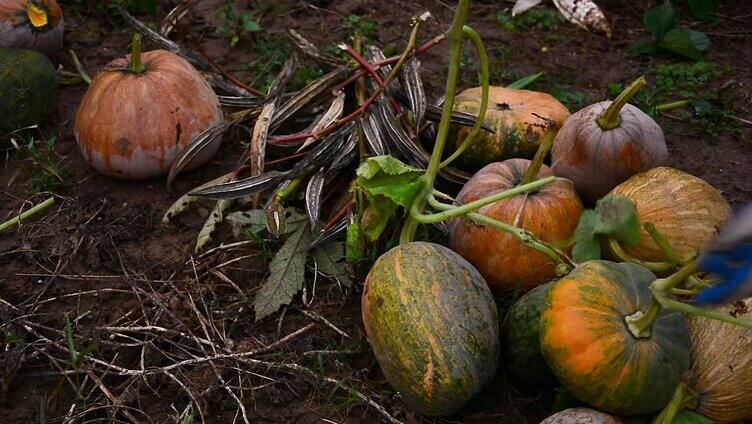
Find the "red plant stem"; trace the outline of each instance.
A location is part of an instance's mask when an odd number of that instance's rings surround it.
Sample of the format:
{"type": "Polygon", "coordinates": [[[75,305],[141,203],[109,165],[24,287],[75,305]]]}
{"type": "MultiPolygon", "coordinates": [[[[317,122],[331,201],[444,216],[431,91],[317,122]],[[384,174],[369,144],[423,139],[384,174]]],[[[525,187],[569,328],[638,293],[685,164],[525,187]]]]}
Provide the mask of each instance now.
{"type": "MultiPolygon", "coordinates": [[[[361,65],[361,67],[365,69],[379,85],[384,85],[384,80],[379,74],[376,67],[359,53],[350,46],[346,45],[344,51],[348,54],[361,65]]],[[[398,115],[402,113],[402,109],[401,108],[395,99],[390,97],[389,99],[391,104],[395,111],[398,115]]]]}
{"type": "Polygon", "coordinates": [[[265,162],[265,167],[268,167],[283,163],[290,160],[302,158],[308,154],[308,152],[301,152],[303,153],[299,153],[295,154],[282,158],[270,161],[265,162]]]}
{"type": "Polygon", "coordinates": [[[334,227],[339,220],[346,215],[351,207],[355,205],[355,199],[352,199],[341,208],[326,224],[323,231],[327,231],[334,227]]]}
{"type": "MultiPolygon", "coordinates": [[[[416,49],[414,54],[421,55],[433,47],[446,39],[446,34],[441,34],[436,36],[416,49]]],[[[367,69],[360,68],[355,71],[354,74],[335,87],[334,92],[338,91],[369,73],[367,69]]],[[[400,56],[392,56],[392,57],[370,64],[376,69],[377,69],[383,66],[395,64],[399,61],[400,56]]]]}
{"type": "Polygon", "coordinates": [[[221,74],[225,78],[250,93],[261,98],[265,98],[267,94],[242,82],[227,72],[213,59],[208,55],[206,51],[183,32],[176,21],[173,27],[180,36],[183,39],[187,42],[213,66],[217,72],[221,74]]]}

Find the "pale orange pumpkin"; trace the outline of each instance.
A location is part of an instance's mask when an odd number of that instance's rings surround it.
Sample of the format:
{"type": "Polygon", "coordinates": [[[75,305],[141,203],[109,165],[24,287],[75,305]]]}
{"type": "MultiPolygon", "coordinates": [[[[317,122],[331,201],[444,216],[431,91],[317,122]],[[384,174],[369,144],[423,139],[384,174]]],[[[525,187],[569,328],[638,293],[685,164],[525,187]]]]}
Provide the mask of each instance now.
{"type": "MultiPolygon", "coordinates": [[[[463,169],[474,172],[490,163],[516,157],[531,158],[537,151],[550,122],[556,122],[558,126],[570,116],[568,109],[554,97],[546,93],[495,86],[491,86],[489,92],[489,103],[484,122],[495,130],[494,134],[481,131],[457,160],[456,164],[463,169]]],[[[456,95],[454,110],[475,115],[479,114],[481,99],[481,87],[472,87],[456,95]]],[[[467,127],[460,127],[452,138],[453,148],[458,148],[464,141],[471,129],[467,127]]]]}
{"type": "MultiPolygon", "coordinates": [[[[140,41],[134,41],[134,54],[115,60],[95,77],[80,105],[75,121],[75,135],[82,153],[88,162],[101,173],[125,179],[138,179],[156,176],[167,172],[175,158],[183,152],[193,137],[210,127],[222,121],[223,117],[217,96],[198,72],[185,60],[170,51],[158,50],[140,54],[140,41]],[[143,65],[138,67],[130,57],[136,57],[143,65]]],[[[213,157],[219,147],[219,137],[189,164],[187,169],[192,169],[206,162],[213,157]]]]}
{"type": "Polygon", "coordinates": [[[37,50],[46,53],[51,53],[62,45],[64,30],[64,22],[61,9],[56,0],[0,0],[0,48],[13,48],[37,50]]]}
{"type": "MultiPolygon", "coordinates": [[[[462,219],[455,219],[450,224],[450,247],[476,267],[496,293],[508,292],[518,287],[529,290],[556,276],[556,263],[546,255],[521,243],[514,235],[462,219]]],[[[481,208],[478,212],[495,219],[529,231],[541,240],[551,243],[562,242],[571,238],[583,211],[583,206],[571,182],[561,179],[553,182],[536,191],[496,202],[481,208]]],[[[456,204],[465,204],[512,188],[520,184],[531,162],[525,159],[510,159],[503,162],[489,164],[468,181],[456,198],[456,204]]],[[[542,166],[538,175],[540,179],[554,174],[550,168],[542,166]]]]}
{"type": "MultiPolygon", "coordinates": [[[[681,257],[701,250],[719,228],[723,226],[731,215],[731,209],[721,193],[705,181],[682,171],[668,167],[659,167],[636,175],[614,188],[610,193],[629,197],[635,204],[639,220],[643,223],[648,222],[654,224],[659,231],[665,234],[669,242],[681,257]]],[[[646,230],[643,229],[638,244],[631,246],[621,246],[624,251],[633,257],[644,261],[659,262],[668,260],[646,230]]]]}
{"type": "Polygon", "coordinates": [[[569,179],[573,182],[580,196],[587,202],[594,202],[631,176],[655,167],[668,164],[668,152],[662,130],[652,118],[633,105],[625,103],[646,83],[644,77],[637,80],[612,102],[607,101],[594,104],[575,113],[564,122],[557,136],[551,151],[551,166],[556,175],[569,179]]]}

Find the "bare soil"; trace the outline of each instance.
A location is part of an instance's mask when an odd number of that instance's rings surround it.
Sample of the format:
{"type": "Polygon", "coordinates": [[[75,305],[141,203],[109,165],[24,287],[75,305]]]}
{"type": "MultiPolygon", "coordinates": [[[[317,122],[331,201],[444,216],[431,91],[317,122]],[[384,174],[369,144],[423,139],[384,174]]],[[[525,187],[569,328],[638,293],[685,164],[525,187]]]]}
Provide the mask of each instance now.
{"type": "MultiPolygon", "coordinates": [[[[405,411],[383,377],[367,343],[360,319],[359,286],[347,291],[332,282],[320,282],[310,309],[350,336],[346,338],[291,306],[280,316],[254,323],[250,300],[266,272],[266,253],[250,247],[194,257],[195,237],[209,210],[205,207],[186,216],[174,232],[160,227],[161,216],[180,195],[232,168],[243,150],[246,133],[238,130],[228,136],[218,157],[202,169],[181,176],[169,193],[162,178],[138,182],[117,181],[97,174],[82,158],[73,136],[74,115],[85,89],[84,85],[62,87],[56,112],[44,130],[53,133],[65,183],[57,189],[58,200],[50,212],[23,225],[18,231],[0,235],[0,319],[4,332],[21,338],[0,347],[0,415],[5,423],[38,422],[42,410],[47,422],[91,421],[126,422],[174,422],[179,417],[194,416],[194,422],[242,422],[237,402],[222,385],[241,396],[249,422],[379,422],[383,416],[341,387],[287,366],[296,363],[360,391],[403,422],[466,422],[537,423],[552,410],[556,392],[532,388],[506,378],[503,371],[487,389],[456,416],[432,421],[405,411]],[[162,367],[181,359],[262,348],[313,323],[317,324],[278,349],[252,357],[260,362],[220,361],[221,370],[204,363],[146,375],[118,376],[105,366],[87,361],[79,373],[70,372],[64,315],[68,315],[78,351],[95,340],[99,346],[92,358],[127,369],[162,367]],[[152,328],[131,334],[115,328],[136,325],[152,328]],[[340,350],[341,354],[309,354],[321,350],[340,350]],[[78,403],[74,386],[81,388],[78,403]]],[[[585,105],[606,98],[609,82],[628,83],[643,73],[652,82],[657,65],[682,60],[671,56],[635,58],[626,53],[627,46],[647,33],[641,22],[643,12],[657,3],[649,1],[602,1],[614,19],[615,31],[611,41],[564,23],[551,31],[525,27],[510,33],[496,22],[494,15],[514,2],[486,1],[475,4],[469,21],[486,42],[493,61],[495,83],[503,84],[530,73],[545,71],[547,77],[535,88],[544,91],[558,87],[585,93],[585,105]]],[[[350,31],[345,24],[347,16],[358,15],[378,23],[373,40],[383,46],[403,46],[411,16],[428,9],[434,17],[423,33],[424,39],[447,29],[453,13],[451,1],[344,0],[307,2],[282,0],[273,2],[234,1],[236,9],[253,9],[265,31],[281,34],[290,27],[322,47],[346,39],[350,31]]],[[[657,118],[665,133],[674,166],[701,177],[721,190],[733,206],[752,201],[752,126],[742,123],[740,136],[726,130],[712,138],[673,111],[657,118]]],[[[710,23],[684,22],[707,33],[713,42],[707,58],[728,67],[727,74],[710,82],[713,88],[728,90],[737,118],[752,120],[752,46],[750,42],[752,3],[723,2],[718,20],[710,23]]],[[[93,1],[62,0],[67,29],[66,48],[75,49],[90,74],[126,52],[133,31],[118,17],[99,10],[93,1]]],[[[248,82],[255,77],[244,72],[243,65],[254,59],[253,38],[246,36],[232,49],[227,38],[213,33],[223,1],[204,0],[183,20],[183,28],[226,68],[248,82]]],[[[29,188],[30,168],[9,149],[2,153],[0,222],[46,197],[29,188]]],[[[424,79],[433,98],[443,91],[447,46],[440,45],[422,57],[424,79]]],[[[64,50],[54,60],[68,70],[75,69],[64,50]]],[[[471,86],[475,73],[472,68],[465,70],[464,86],[471,86]]],[[[159,19],[175,4],[167,0],[159,7],[159,19]]],[[[234,242],[226,228],[215,238],[234,242]]]]}

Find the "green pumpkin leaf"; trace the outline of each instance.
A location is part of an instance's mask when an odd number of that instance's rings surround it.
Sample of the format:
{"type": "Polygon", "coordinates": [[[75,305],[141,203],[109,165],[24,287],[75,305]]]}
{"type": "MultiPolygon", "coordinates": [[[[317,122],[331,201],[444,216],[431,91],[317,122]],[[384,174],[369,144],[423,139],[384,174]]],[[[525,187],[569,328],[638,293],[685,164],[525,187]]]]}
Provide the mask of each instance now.
{"type": "Polygon", "coordinates": [[[538,72],[538,73],[526,76],[508,85],[507,88],[516,89],[522,89],[529,86],[535,82],[544,75],[544,72],[538,72]]]}
{"type": "Polygon", "coordinates": [[[360,223],[356,222],[351,224],[347,228],[346,255],[346,260],[349,262],[357,262],[363,259],[365,250],[365,242],[364,233],[360,223]]]}
{"type": "Polygon", "coordinates": [[[416,172],[420,173],[422,170],[408,165],[389,155],[385,155],[368,158],[358,169],[356,173],[360,177],[367,180],[375,177],[381,172],[382,172],[388,175],[401,175],[416,172]]]}
{"type": "Polygon", "coordinates": [[[646,12],[644,16],[644,24],[659,41],[676,25],[676,14],[673,6],[668,0],[660,5],[646,12]]]}
{"type": "Polygon", "coordinates": [[[653,55],[657,53],[657,46],[654,40],[649,38],[644,38],[638,40],[633,44],[629,47],[628,52],[634,55],[653,55]]]}
{"type": "Polygon", "coordinates": [[[663,37],[658,44],[659,48],[684,56],[691,59],[699,61],[703,59],[703,52],[708,49],[710,42],[709,38],[704,33],[684,27],[679,27],[672,30],[663,37]]]}
{"type": "Polygon", "coordinates": [[[345,257],[345,247],[343,243],[333,243],[317,249],[314,252],[314,259],[318,267],[318,271],[335,279],[342,285],[348,287],[352,287],[353,282],[345,266],[341,262],[345,257]]]}
{"type": "Polygon", "coordinates": [[[299,227],[286,241],[274,257],[269,265],[270,275],[257,292],[254,301],[254,306],[256,322],[274,313],[283,305],[289,305],[293,298],[302,288],[305,281],[305,266],[307,258],[307,249],[311,240],[310,230],[306,219],[306,223],[299,227]]]}
{"type": "Polygon", "coordinates": [[[714,424],[714,421],[710,420],[707,418],[691,410],[684,409],[677,413],[674,419],[673,424],[714,424]]]}
{"type": "Polygon", "coordinates": [[[611,237],[628,245],[634,245],[639,241],[641,229],[635,205],[629,198],[617,195],[608,195],[597,202],[595,210],[587,210],[581,216],[574,234],[573,258],[577,263],[601,258],[601,251],[600,238],[605,237],[611,237]]]}
{"type": "Polygon", "coordinates": [[[584,262],[601,258],[601,248],[599,239],[597,237],[596,229],[599,223],[600,219],[597,213],[591,210],[587,210],[581,216],[577,227],[574,234],[576,242],[573,248],[573,259],[577,262],[584,262]]]}
{"type": "Polygon", "coordinates": [[[598,201],[595,210],[599,218],[596,227],[596,232],[601,235],[605,235],[610,236],[628,245],[634,245],[639,242],[641,229],[635,205],[629,198],[618,195],[608,195],[598,201]]]}
{"type": "Polygon", "coordinates": [[[688,4],[691,11],[694,16],[698,19],[705,21],[711,21],[715,18],[718,7],[718,0],[688,0],[688,4]]]}

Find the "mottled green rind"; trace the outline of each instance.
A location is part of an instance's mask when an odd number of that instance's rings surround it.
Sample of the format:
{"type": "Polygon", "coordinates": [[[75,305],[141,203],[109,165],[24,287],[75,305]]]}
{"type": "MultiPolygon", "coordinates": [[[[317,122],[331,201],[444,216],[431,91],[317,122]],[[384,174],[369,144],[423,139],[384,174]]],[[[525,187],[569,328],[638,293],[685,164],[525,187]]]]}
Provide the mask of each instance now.
{"type": "Polygon", "coordinates": [[[578,285],[579,299],[573,299],[569,306],[579,309],[583,315],[580,319],[591,323],[590,328],[598,335],[592,342],[601,344],[609,360],[602,363],[594,363],[588,372],[579,374],[562,365],[557,359],[568,354],[562,347],[545,344],[546,332],[550,325],[547,314],[551,308],[562,308],[564,305],[553,305],[551,300],[556,289],[556,285],[548,292],[541,314],[541,350],[546,361],[559,380],[575,397],[599,410],[613,415],[626,416],[656,413],[668,403],[681,379],[689,370],[690,335],[685,317],[680,313],[663,310],[653,325],[650,338],[635,338],[628,329],[623,318],[639,310],[646,310],[650,303],[652,296],[649,286],[656,277],[644,267],[631,263],[619,263],[597,260],[584,263],[576,268],[565,278],[579,280],[582,284],[578,285]],[[606,279],[607,284],[596,284],[589,277],[594,271],[606,279]]]}
{"type": "Polygon", "coordinates": [[[551,281],[537,287],[517,300],[508,312],[505,323],[505,343],[503,355],[503,361],[510,373],[525,384],[540,386],[549,383],[555,383],[556,379],[543,358],[540,345],[540,315],[547,293],[555,282],[551,281]]]}
{"type": "MultiPolygon", "coordinates": [[[[504,120],[490,114],[485,117],[484,123],[496,130],[494,135],[482,129],[463,153],[457,159],[455,164],[458,168],[471,172],[477,171],[490,163],[517,157],[528,158],[533,156],[537,150],[539,143],[539,137],[536,133],[525,134],[519,127],[508,125],[504,120]]],[[[469,127],[452,128],[450,138],[453,142],[448,150],[448,154],[452,152],[462,144],[470,131],[469,127]]],[[[480,106],[478,102],[465,102],[456,104],[455,110],[473,115],[478,115],[480,106]]]]}
{"type": "Polygon", "coordinates": [[[466,261],[448,248],[431,243],[415,242],[396,247],[383,255],[377,260],[367,277],[363,295],[363,319],[370,344],[386,378],[395,389],[399,391],[406,405],[414,411],[429,416],[445,416],[456,412],[493,379],[497,368],[499,355],[499,337],[497,309],[490,291],[482,276],[466,261]]]}
{"type": "Polygon", "coordinates": [[[47,57],[35,51],[11,49],[0,49],[0,137],[17,129],[41,123],[44,118],[55,104],[57,93],[57,76],[55,68],[47,57]]]}

